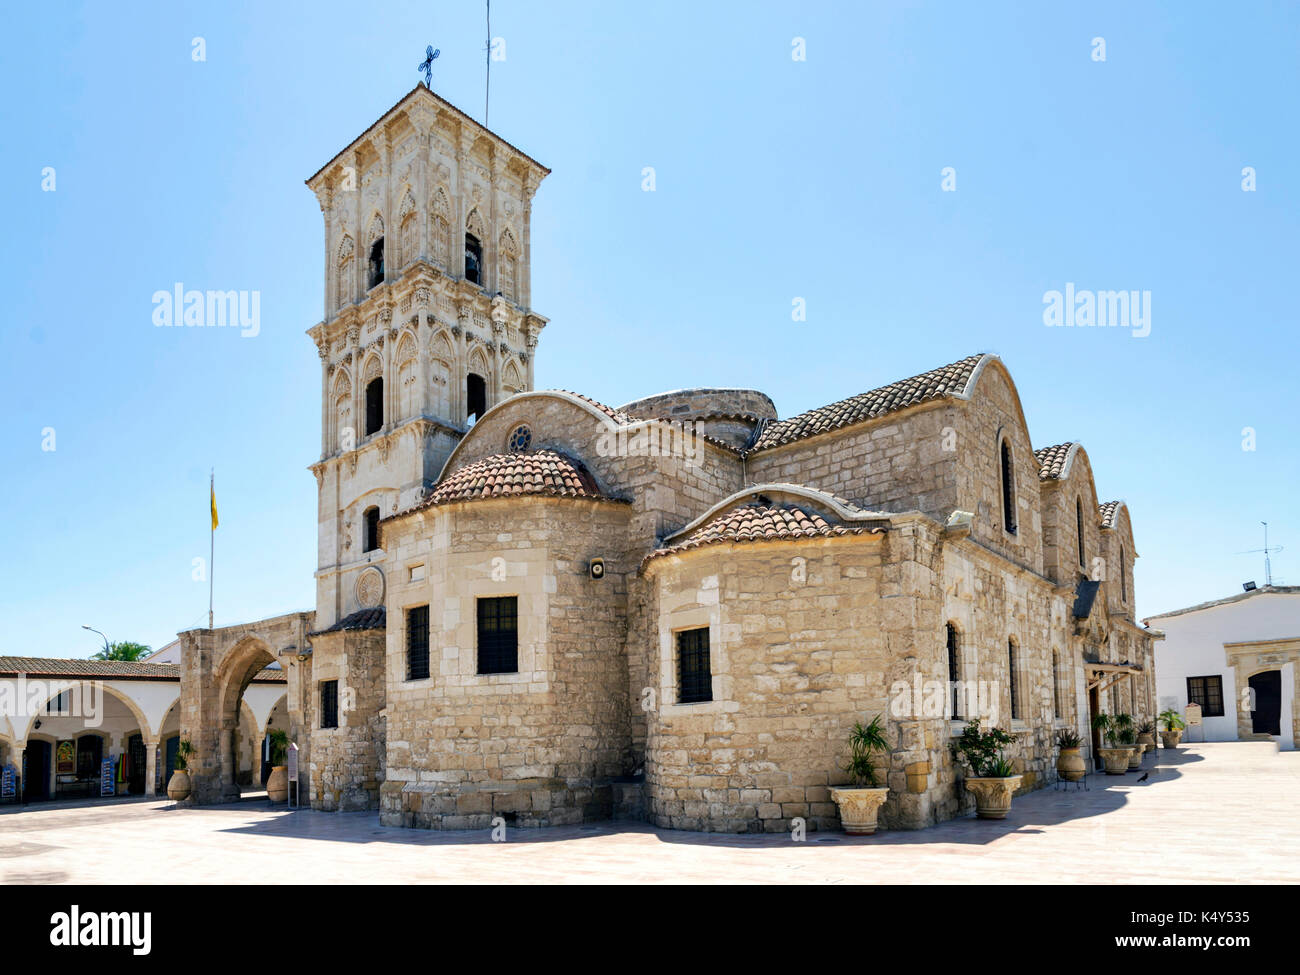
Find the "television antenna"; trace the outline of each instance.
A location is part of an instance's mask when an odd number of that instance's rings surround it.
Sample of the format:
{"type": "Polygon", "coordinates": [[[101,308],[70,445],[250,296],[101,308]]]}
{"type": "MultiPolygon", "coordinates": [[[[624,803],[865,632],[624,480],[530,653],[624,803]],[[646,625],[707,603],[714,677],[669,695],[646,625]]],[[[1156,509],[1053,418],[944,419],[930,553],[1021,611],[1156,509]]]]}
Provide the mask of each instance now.
{"type": "Polygon", "coordinates": [[[1265,565],[1266,585],[1271,587],[1273,583],[1272,579],[1270,554],[1283,551],[1283,546],[1274,546],[1270,547],[1268,540],[1268,526],[1267,522],[1261,522],[1264,528],[1264,546],[1262,549],[1250,550],[1236,554],[1256,554],[1263,553],[1265,557],[1265,565]]]}

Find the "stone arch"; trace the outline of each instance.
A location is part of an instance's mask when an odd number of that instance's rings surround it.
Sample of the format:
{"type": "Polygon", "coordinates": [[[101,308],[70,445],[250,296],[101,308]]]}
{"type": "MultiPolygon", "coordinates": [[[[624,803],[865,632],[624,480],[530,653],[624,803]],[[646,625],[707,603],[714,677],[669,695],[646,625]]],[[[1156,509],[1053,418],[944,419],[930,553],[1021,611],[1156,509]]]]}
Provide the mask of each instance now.
{"type": "Polygon", "coordinates": [[[408,330],[400,338],[395,356],[397,389],[397,419],[402,420],[418,415],[422,410],[422,399],[420,392],[418,366],[418,342],[408,330]]]}
{"type": "Polygon", "coordinates": [[[501,234],[498,246],[498,290],[507,300],[517,303],[521,302],[518,277],[519,269],[519,248],[511,231],[508,227],[501,234]]]}
{"type": "Polygon", "coordinates": [[[525,387],[525,383],[516,362],[512,360],[507,364],[503,382],[505,395],[510,396],[524,391],[525,387]]]}
{"type": "Polygon", "coordinates": [[[406,266],[419,256],[419,225],[418,212],[409,186],[405,192],[399,207],[398,222],[399,266],[406,266]]]}
{"type": "Polygon", "coordinates": [[[88,681],[59,681],[59,691],[40,703],[35,714],[29,718],[23,739],[31,738],[35,721],[42,719],[45,706],[57,697],[59,693],[81,687],[97,686],[123,704],[136,720],[142,734],[147,742],[152,742],[155,735],[144,713],[130,697],[105,682],[88,681]]]}
{"type": "Polygon", "coordinates": [[[259,637],[250,635],[238,641],[227,652],[213,674],[214,681],[217,691],[217,754],[220,794],[226,798],[238,798],[241,792],[238,782],[239,766],[239,739],[244,693],[254,677],[276,658],[270,647],[259,637]]]}
{"type": "Polygon", "coordinates": [[[355,247],[352,237],[345,233],[340,243],[335,262],[336,299],[334,308],[339,309],[349,302],[353,296],[354,264],[355,247]]]}
{"type": "Polygon", "coordinates": [[[334,428],[332,434],[336,449],[344,451],[352,449],[356,442],[355,422],[353,416],[353,394],[350,373],[345,369],[341,369],[336,377],[332,394],[332,419],[334,428]]]}
{"type": "Polygon", "coordinates": [[[383,216],[377,211],[374,211],[369,222],[365,239],[366,246],[373,244],[378,238],[383,237],[385,232],[383,216]]]}

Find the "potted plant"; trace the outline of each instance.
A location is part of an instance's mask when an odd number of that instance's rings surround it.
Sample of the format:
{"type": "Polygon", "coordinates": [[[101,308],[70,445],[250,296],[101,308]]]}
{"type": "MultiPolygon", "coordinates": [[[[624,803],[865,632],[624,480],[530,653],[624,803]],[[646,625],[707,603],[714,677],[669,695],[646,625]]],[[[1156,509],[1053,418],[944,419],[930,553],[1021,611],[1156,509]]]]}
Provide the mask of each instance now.
{"type": "Polygon", "coordinates": [[[1100,713],[1093,718],[1092,727],[1099,732],[1106,746],[1098,749],[1107,774],[1118,775],[1123,774],[1128,770],[1129,760],[1129,749],[1118,740],[1119,731],[1115,717],[1105,713],[1100,713]]]}
{"type": "Polygon", "coordinates": [[[1163,747],[1167,749],[1175,749],[1180,742],[1182,732],[1186,726],[1184,721],[1179,713],[1172,709],[1167,709],[1161,712],[1158,719],[1164,730],[1160,732],[1163,747]]]}
{"type": "Polygon", "coordinates": [[[1005,746],[1015,741],[1014,736],[998,727],[981,732],[978,719],[971,719],[953,747],[954,755],[968,766],[971,773],[965,780],[966,788],[975,795],[978,818],[993,819],[1004,819],[1009,811],[1014,793],[1022,778],[1002,753],[1005,746]]]}
{"type": "Polygon", "coordinates": [[[1114,715],[1114,721],[1116,728],[1116,738],[1119,745],[1129,750],[1128,761],[1128,770],[1140,769],[1143,750],[1137,743],[1137,732],[1133,718],[1129,714],[1122,712],[1114,715]]]}
{"type": "Polygon", "coordinates": [[[885,802],[889,791],[887,787],[876,787],[876,770],[872,757],[873,752],[886,752],[890,747],[881,728],[881,716],[877,715],[867,726],[857,721],[850,735],[851,757],[844,769],[850,779],[851,785],[847,787],[831,787],[831,798],[837,803],[844,832],[852,835],[868,835],[876,832],[879,807],[885,802]]]}
{"type": "Polygon", "coordinates": [[[181,739],[178,743],[174,763],[174,770],[167,784],[166,791],[169,798],[178,802],[190,797],[192,788],[191,779],[188,770],[189,763],[197,754],[189,739],[181,739]]]}
{"type": "Polygon", "coordinates": [[[270,761],[272,770],[266,784],[268,799],[273,802],[285,802],[288,797],[288,780],[287,757],[289,742],[287,733],[280,729],[269,729],[268,734],[270,741],[270,761]]]}
{"type": "Polygon", "coordinates": [[[1144,752],[1154,751],[1156,747],[1154,735],[1155,731],[1155,724],[1149,719],[1144,719],[1138,727],[1137,743],[1142,747],[1144,752]]]}
{"type": "Polygon", "coordinates": [[[1068,782],[1076,782],[1082,780],[1086,774],[1086,763],[1081,754],[1081,737],[1072,729],[1059,730],[1056,741],[1059,749],[1059,754],[1056,766],[1060,778],[1068,782]]]}

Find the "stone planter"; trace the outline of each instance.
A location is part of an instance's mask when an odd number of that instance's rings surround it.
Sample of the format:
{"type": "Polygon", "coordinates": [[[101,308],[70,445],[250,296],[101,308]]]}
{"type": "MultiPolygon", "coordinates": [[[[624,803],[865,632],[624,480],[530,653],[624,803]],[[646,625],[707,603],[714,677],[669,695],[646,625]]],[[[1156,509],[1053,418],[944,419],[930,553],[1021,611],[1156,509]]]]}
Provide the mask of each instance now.
{"type": "Polygon", "coordinates": [[[1015,775],[1007,777],[968,777],[965,781],[966,788],[974,794],[976,801],[978,818],[991,819],[1004,819],[1009,811],[1014,793],[1020,784],[1023,776],[1015,775]]]}
{"type": "Polygon", "coordinates": [[[1182,733],[1182,730],[1173,730],[1171,731],[1164,731],[1160,732],[1163,747],[1167,749],[1174,749],[1179,745],[1182,733]]]}
{"type": "Polygon", "coordinates": [[[288,780],[287,765],[278,765],[273,767],[267,782],[267,791],[268,799],[273,802],[283,802],[288,800],[288,780]]]}
{"type": "Polygon", "coordinates": [[[1103,748],[1098,749],[1104,763],[1106,774],[1115,775],[1121,775],[1127,773],[1129,766],[1129,748],[1125,747],[1103,748]]]}
{"type": "Polygon", "coordinates": [[[866,788],[832,787],[830,793],[833,800],[837,803],[842,826],[845,832],[850,835],[870,835],[876,831],[879,807],[887,800],[889,788],[866,788]]]}
{"type": "Polygon", "coordinates": [[[1085,777],[1087,769],[1086,762],[1082,756],[1080,747],[1061,748],[1056,765],[1058,774],[1062,780],[1069,782],[1079,782],[1085,777]]]}
{"type": "Polygon", "coordinates": [[[169,780],[166,789],[167,795],[171,800],[179,802],[189,797],[191,793],[191,780],[187,771],[181,770],[175,770],[169,780]]]}
{"type": "Polygon", "coordinates": [[[1156,749],[1154,734],[1148,733],[1138,735],[1138,743],[1143,749],[1143,754],[1156,749]]]}
{"type": "Polygon", "coordinates": [[[1143,746],[1139,744],[1125,746],[1129,749],[1128,770],[1135,770],[1141,768],[1141,761],[1144,750],[1143,746]]]}

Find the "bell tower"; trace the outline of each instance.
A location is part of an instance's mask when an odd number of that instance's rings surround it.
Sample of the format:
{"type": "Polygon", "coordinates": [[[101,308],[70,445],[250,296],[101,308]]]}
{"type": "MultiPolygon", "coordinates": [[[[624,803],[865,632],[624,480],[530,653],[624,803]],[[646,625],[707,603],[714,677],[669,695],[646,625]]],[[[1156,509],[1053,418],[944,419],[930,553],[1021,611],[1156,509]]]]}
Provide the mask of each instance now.
{"type": "Polygon", "coordinates": [[[547,320],[531,309],[531,201],[549,170],[420,84],[305,183],[316,194],[324,219],[324,319],[309,330],[321,361],[321,457],[311,468],[319,486],[316,626],[322,630],[356,611],[383,606],[385,583],[377,522],[420,499],[437,477],[451,450],[476,418],[509,395],[533,389],[535,348],[547,320]]]}

